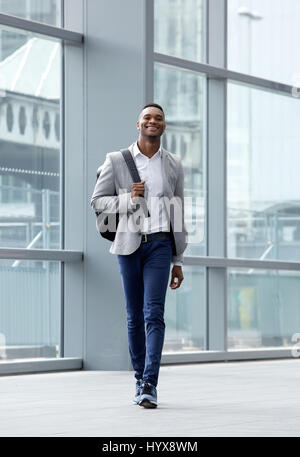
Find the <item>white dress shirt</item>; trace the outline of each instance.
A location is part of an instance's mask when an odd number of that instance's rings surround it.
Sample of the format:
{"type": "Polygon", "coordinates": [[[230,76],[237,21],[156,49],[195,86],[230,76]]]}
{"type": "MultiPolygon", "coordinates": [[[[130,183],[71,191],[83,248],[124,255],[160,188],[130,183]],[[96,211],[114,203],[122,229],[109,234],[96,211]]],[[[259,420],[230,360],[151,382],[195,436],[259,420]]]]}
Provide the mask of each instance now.
{"type": "MultiPolygon", "coordinates": [[[[141,230],[142,234],[148,234],[163,231],[169,231],[169,225],[166,210],[163,201],[163,189],[162,166],[162,153],[161,148],[150,158],[142,153],[139,148],[137,142],[134,142],[129,149],[130,149],[133,154],[136,166],[142,182],[145,181],[145,189],[144,196],[150,213],[150,217],[145,217],[143,220],[143,224],[141,230]],[[152,197],[157,197],[153,199],[152,197]]],[[[184,262],[178,261],[173,261],[173,264],[182,266],[184,262]]],[[[131,198],[131,204],[134,205],[134,204],[131,198]]]]}

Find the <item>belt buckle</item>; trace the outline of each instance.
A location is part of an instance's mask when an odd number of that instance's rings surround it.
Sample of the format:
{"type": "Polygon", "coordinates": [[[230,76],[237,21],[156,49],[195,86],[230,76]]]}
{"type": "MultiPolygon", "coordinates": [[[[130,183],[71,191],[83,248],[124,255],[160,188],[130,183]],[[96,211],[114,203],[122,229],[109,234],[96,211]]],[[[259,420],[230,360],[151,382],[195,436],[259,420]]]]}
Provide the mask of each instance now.
{"type": "Polygon", "coordinates": [[[147,238],[147,234],[142,234],[142,243],[144,243],[148,241],[147,238]]]}

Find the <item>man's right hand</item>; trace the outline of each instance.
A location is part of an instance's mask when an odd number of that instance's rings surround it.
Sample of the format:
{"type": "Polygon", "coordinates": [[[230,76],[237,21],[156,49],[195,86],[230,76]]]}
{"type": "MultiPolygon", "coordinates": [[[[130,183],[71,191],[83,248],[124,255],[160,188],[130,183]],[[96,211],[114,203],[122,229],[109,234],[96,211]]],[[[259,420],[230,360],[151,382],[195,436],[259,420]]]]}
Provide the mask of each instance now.
{"type": "Polygon", "coordinates": [[[136,203],[138,199],[136,198],[140,196],[144,196],[145,187],[144,189],[144,187],[145,181],[142,181],[138,183],[133,183],[132,186],[131,197],[133,202],[136,203]]]}

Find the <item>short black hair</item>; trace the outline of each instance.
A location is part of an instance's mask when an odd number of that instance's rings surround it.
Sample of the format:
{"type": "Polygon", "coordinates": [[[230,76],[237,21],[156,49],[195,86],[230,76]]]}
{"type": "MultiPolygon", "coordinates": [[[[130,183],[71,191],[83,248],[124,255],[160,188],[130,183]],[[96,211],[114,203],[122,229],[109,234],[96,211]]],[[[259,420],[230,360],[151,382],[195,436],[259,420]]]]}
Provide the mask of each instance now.
{"type": "Polygon", "coordinates": [[[163,109],[159,104],[153,103],[148,103],[150,104],[146,104],[142,109],[141,112],[145,109],[149,107],[153,107],[157,108],[161,110],[164,116],[165,116],[164,110],[163,109]]]}

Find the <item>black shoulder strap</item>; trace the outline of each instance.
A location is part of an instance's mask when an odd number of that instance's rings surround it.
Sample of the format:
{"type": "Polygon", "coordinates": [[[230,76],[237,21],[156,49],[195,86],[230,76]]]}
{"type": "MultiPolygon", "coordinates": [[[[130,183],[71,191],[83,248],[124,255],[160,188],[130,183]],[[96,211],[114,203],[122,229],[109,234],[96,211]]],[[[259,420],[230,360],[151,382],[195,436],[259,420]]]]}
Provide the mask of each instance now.
{"type": "Polygon", "coordinates": [[[141,181],[140,177],[133,158],[131,152],[127,149],[123,149],[125,150],[121,150],[121,152],[126,163],[132,178],[133,182],[136,183],[141,181]]]}
{"type": "MultiPolygon", "coordinates": [[[[140,182],[141,180],[137,169],[133,158],[129,150],[127,149],[123,149],[125,150],[121,150],[121,152],[126,163],[132,178],[133,182],[140,182]]],[[[100,175],[101,171],[102,165],[97,169],[97,173],[96,178],[98,179],[100,175]]]]}
{"type": "MultiPolygon", "coordinates": [[[[141,181],[140,177],[133,158],[131,152],[127,149],[122,149],[121,152],[125,161],[131,176],[134,183],[137,183],[141,181]]],[[[145,199],[144,201],[145,205],[143,209],[144,209],[144,213],[148,212],[148,218],[150,215],[149,210],[147,210],[147,205],[146,207],[145,199]]]]}
{"type": "MultiPolygon", "coordinates": [[[[126,163],[134,183],[139,182],[141,181],[140,177],[133,158],[129,150],[124,148],[121,152],[126,163]]],[[[97,173],[96,178],[98,179],[100,175],[101,171],[102,165],[97,169],[97,173]]]]}

